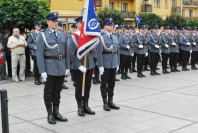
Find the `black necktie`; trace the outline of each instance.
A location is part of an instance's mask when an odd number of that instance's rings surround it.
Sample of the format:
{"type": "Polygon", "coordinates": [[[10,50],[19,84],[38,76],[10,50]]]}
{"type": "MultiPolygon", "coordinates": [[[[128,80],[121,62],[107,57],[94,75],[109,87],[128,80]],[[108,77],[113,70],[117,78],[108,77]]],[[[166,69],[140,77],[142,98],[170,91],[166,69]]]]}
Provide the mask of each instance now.
{"type": "Polygon", "coordinates": [[[110,39],[113,40],[112,37],[111,33],[110,35],[110,39]]]}
{"type": "Polygon", "coordinates": [[[57,31],[54,31],[54,34],[57,38],[56,32],[57,31]]]}

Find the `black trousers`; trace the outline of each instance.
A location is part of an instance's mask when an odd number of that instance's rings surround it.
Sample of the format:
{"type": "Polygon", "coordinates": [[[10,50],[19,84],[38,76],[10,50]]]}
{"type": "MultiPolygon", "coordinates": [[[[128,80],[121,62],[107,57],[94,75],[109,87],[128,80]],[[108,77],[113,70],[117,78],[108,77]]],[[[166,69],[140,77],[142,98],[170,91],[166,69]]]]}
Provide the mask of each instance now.
{"type": "Polygon", "coordinates": [[[105,99],[103,98],[107,98],[107,96],[112,97],[113,97],[114,93],[115,81],[116,71],[116,67],[115,69],[111,69],[105,68],[104,71],[103,75],[101,77],[101,86],[100,86],[102,98],[105,99]]]}
{"type": "Polygon", "coordinates": [[[12,72],[11,59],[11,55],[6,55],[7,66],[8,72],[8,76],[12,76],[12,72]]]}
{"type": "Polygon", "coordinates": [[[198,51],[192,51],[191,56],[191,66],[195,66],[197,60],[198,52],[198,51]]]}
{"type": "Polygon", "coordinates": [[[31,64],[30,55],[30,51],[29,47],[26,47],[25,51],[26,61],[26,73],[30,72],[31,68],[31,64]]]}
{"type": "Polygon", "coordinates": [[[190,57],[190,51],[182,51],[182,67],[185,68],[186,67],[190,57]]]}
{"type": "Polygon", "coordinates": [[[33,68],[34,76],[35,80],[39,80],[40,78],[40,74],[38,69],[37,60],[36,56],[32,56],[33,61],[34,65],[33,68]]]}
{"type": "Polygon", "coordinates": [[[122,55],[121,53],[120,58],[121,66],[120,64],[121,68],[121,74],[127,74],[128,72],[128,70],[131,65],[131,56],[127,55],[122,55]]]}
{"type": "Polygon", "coordinates": [[[183,50],[179,49],[179,50],[178,63],[182,64],[183,58],[183,50]]]}
{"type": "Polygon", "coordinates": [[[159,53],[150,52],[150,67],[152,71],[156,70],[158,62],[160,57],[159,53]]]}
{"type": "Polygon", "coordinates": [[[171,54],[163,53],[162,54],[162,67],[163,69],[167,69],[168,60],[170,55],[171,54]]]}
{"type": "Polygon", "coordinates": [[[179,57],[179,53],[175,53],[171,52],[170,55],[170,67],[172,68],[176,68],[177,66],[178,59],[179,57]]]}
{"type": "Polygon", "coordinates": [[[145,60],[145,54],[137,54],[137,68],[138,72],[142,72],[143,70],[143,68],[145,60]]]}
{"type": "Polygon", "coordinates": [[[62,89],[62,87],[64,80],[64,76],[66,75],[60,76],[54,76],[48,75],[47,80],[45,83],[44,92],[44,100],[46,107],[47,110],[52,109],[52,105],[55,106],[59,106],[60,102],[60,93],[62,89]]]}
{"type": "Polygon", "coordinates": [[[96,66],[97,58],[92,58],[94,59],[94,63],[95,65],[94,70],[95,78],[99,79],[99,69],[97,65],[96,66]]]}
{"type": "Polygon", "coordinates": [[[91,70],[87,70],[86,74],[85,83],[84,98],[82,95],[82,87],[83,73],[79,70],[73,70],[74,77],[75,77],[74,81],[76,82],[75,95],[76,100],[79,101],[85,100],[86,101],[89,99],[90,95],[91,84],[92,74],[92,68],[91,70]]]}

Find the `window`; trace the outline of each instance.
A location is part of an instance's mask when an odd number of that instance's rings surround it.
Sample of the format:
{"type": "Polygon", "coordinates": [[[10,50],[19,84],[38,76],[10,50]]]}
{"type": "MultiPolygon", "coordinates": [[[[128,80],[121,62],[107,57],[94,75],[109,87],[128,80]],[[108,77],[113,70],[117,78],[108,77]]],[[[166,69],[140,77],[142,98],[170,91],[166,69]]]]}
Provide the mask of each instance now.
{"type": "Polygon", "coordinates": [[[109,2],[109,8],[113,10],[114,10],[114,2],[109,2]]]}
{"type": "Polygon", "coordinates": [[[123,12],[127,12],[127,8],[128,4],[126,3],[122,3],[121,10],[123,12]]]}
{"type": "Polygon", "coordinates": [[[191,10],[189,10],[189,17],[191,18],[193,15],[193,11],[191,10]]]}
{"type": "Polygon", "coordinates": [[[102,7],[102,0],[96,0],[96,7],[102,7]]]}
{"type": "Polygon", "coordinates": [[[154,0],[154,6],[155,8],[159,8],[160,6],[160,0],[154,0]]]}
{"type": "Polygon", "coordinates": [[[165,0],[165,9],[169,8],[168,7],[168,0],[165,0]]]}

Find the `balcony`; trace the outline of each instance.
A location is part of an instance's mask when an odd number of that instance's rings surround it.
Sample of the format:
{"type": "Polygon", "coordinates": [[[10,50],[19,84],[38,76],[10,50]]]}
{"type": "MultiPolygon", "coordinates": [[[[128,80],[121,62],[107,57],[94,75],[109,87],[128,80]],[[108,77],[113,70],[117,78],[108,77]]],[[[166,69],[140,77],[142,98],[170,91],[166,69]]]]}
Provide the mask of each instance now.
{"type": "Polygon", "coordinates": [[[188,21],[196,19],[198,19],[198,17],[185,17],[184,15],[184,19],[186,19],[188,21]]]}
{"type": "Polygon", "coordinates": [[[172,13],[181,13],[181,7],[172,7],[172,13]]]}
{"type": "Polygon", "coordinates": [[[135,12],[123,12],[124,16],[124,18],[135,18],[135,12]]]}
{"type": "Polygon", "coordinates": [[[142,4],[141,7],[141,12],[152,12],[152,5],[148,4],[142,4]]]}
{"type": "Polygon", "coordinates": [[[198,1],[196,0],[183,0],[183,5],[186,6],[198,6],[198,1]]]}
{"type": "Polygon", "coordinates": [[[102,7],[102,0],[96,0],[96,7],[102,7]]]}

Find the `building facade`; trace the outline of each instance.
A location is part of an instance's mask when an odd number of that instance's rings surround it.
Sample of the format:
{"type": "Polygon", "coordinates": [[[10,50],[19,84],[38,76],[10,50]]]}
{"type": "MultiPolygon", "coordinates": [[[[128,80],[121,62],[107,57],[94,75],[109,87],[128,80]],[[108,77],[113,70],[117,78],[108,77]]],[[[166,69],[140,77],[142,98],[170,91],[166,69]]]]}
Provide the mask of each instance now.
{"type": "MultiPolygon", "coordinates": [[[[160,16],[164,19],[173,13],[177,13],[180,14],[188,20],[193,19],[197,19],[198,17],[198,0],[96,0],[96,10],[99,11],[106,7],[117,10],[123,12],[125,21],[125,24],[135,25],[135,16],[141,13],[154,13],[160,16]]],[[[81,12],[84,6],[84,4],[85,0],[48,0],[51,4],[51,11],[54,12],[59,12],[60,20],[64,21],[66,29],[70,29],[70,27],[74,21],[75,18],[81,15],[81,12]]]]}

